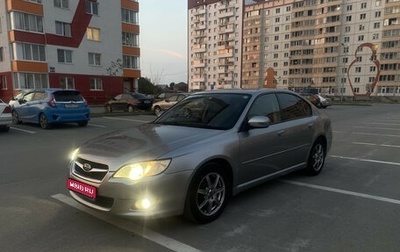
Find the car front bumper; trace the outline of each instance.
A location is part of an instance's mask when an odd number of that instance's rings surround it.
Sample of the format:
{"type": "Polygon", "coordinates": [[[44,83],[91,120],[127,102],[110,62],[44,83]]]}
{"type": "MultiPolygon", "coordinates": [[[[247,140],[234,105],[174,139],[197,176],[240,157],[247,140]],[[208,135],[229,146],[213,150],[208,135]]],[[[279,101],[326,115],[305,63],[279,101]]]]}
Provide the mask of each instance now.
{"type": "Polygon", "coordinates": [[[95,209],[117,215],[126,216],[132,216],[143,217],[147,216],[162,217],[182,214],[184,209],[186,195],[191,173],[190,171],[171,174],[160,174],[156,176],[146,178],[139,181],[132,181],[128,179],[115,178],[109,172],[100,183],[92,182],[84,179],[70,171],[69,178],[82,183],[87,184],[96,188],[97,194],[95,198],[91,198],[75,191],[69,190],[70,194],[74,199],[82,204],[95,209]],[[142,204],[144,201],[149,204],[149,208],[144,208],[142,204]]]}

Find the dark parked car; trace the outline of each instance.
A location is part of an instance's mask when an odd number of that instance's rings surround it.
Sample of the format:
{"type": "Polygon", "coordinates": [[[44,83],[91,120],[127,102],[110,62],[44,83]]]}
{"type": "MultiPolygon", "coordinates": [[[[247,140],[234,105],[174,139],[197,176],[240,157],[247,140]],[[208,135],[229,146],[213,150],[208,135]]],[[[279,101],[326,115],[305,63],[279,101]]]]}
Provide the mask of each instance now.
{"type": "Polygon", "coordinates": [[[321,95],[317,94],[309,93],[300,93],[300,95],[304,97],[310,101],[312,103],[319,108],[327,108],[325,107],[331,106],[331,102],[329,98],[326,98],[321,95]]]}
{"type": "Polygon", "coordinates": [[[52,124],[69,123],[73,122],[85,127],[90,119],[90,110],[85,99],[83,98],[78,90],[52,89],[42,89],[40,90],[32,90],[25,92],[16,99],[11,100],[9,104],[11,106],[13,122],[15,124],[26,122],[39,124],[43,129],[51,128],[52,124]]]}
{"type": "Polygon", "coordinates": [[[153,99],[149,97],[144,94],[138,93],[122,93],[124,94],[119,94],[109,101],[106,104],[107,109],[111,112],[118,110],[132,112],[138,109],[143,110],[147,110],[151,109],[153,103],[153,99]]]}
{"type": "Polygon", "coordinates": [[[85,143],[73,152],[69,167],[70,171],[66,186],[75,200],[89,207],[105,212],[125,216],[164,216],[184,214],[188,218],[196,222],[205,223],[212,221],[220,216],[232,196],[242,191],[266,181],[302,168],[310,175],[318,175],[324,166],[326,156],[331,146],[332,132],[330,119],[321,111],[297,94],[287,91],[271,89],[261,90],[236,90],[201,92],[189,96],[165,112],[153,122],[132,127],[100,136],[85,143]]]}

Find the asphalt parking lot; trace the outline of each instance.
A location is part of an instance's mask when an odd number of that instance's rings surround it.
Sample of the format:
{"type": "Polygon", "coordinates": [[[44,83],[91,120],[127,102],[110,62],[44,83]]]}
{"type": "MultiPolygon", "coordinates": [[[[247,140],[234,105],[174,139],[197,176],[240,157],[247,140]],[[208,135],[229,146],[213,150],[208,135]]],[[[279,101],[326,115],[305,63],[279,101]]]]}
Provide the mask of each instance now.
{"type": "Polygon", "coordinates": [[[9,133],[0,134],[0,245],[1,251],[207,251],[251,252],[260,251],[390,251],[399,251],[400,215],[400,135],[400,105],[374,104],[370,106],[347,106],[335,105],[324,110],[332,118],[334,140],[325,168],[319,176],[309,177],[297,172],[244,192],[235,197],[219,219],[211,224],[199,226],[178,217],[151,220],[123,219],[90,210],[73,201],[65,188],[65,182],[69,152],[85,140],[110,131],[153,120],[154,116],[148,115],[140,116],[96,115],[84,129],[71,124],[44,131],[35,125],[13,125],[9,133]]]}

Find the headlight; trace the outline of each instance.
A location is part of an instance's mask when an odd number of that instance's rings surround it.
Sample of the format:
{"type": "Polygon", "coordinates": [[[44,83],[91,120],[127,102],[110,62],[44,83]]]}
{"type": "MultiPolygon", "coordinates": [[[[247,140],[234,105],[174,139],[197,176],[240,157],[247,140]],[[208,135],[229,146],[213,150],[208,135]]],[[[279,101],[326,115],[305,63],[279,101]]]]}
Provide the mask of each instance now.
{"type": "Polygon", "coordinates": [[[70,160],[73,161],[76,159],[79,152],[79,148],[75,149],[70,155],[70,160]]]}
{"type": "Polygon", "coordinates": [[[137,180],[141,179],[145,177],[152,176],[159,174],[165,170],[169,165],[170,164],[170,160],[162,160],[160,161],[152,161],[135,163],[126,165],[121,168],[115,173],[114,177],[121,178],[127,178],[133,180],[137,180]]]}

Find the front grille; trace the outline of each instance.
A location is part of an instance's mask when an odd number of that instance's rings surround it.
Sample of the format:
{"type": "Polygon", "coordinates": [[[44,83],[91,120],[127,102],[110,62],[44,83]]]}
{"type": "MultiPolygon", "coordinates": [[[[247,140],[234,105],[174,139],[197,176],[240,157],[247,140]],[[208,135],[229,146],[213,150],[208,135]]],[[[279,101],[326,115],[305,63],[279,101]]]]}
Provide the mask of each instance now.
{"type": "Polygon", "coordinates": [[[102,180],[106,175],[108,171],[108,166],[104,164],[94,162],[86,160],[81,158],[77,158],[74,163],[73,172],[76,175],[84,179],[91,181],[97,182],[101,182],[102,180]],[[90,167],[90,169],[85,170],[84,167],[90,167]]]}

